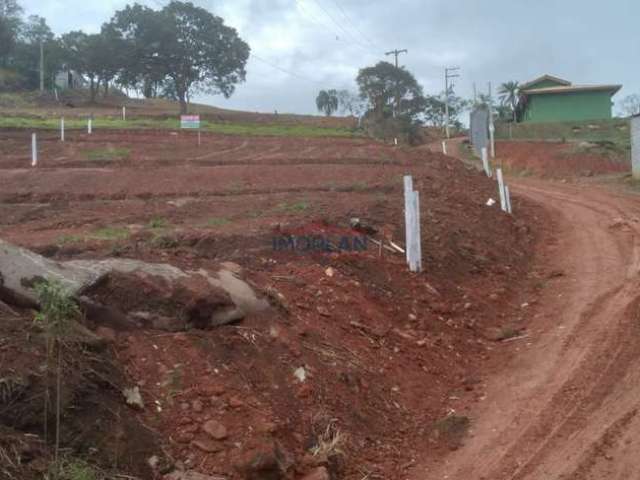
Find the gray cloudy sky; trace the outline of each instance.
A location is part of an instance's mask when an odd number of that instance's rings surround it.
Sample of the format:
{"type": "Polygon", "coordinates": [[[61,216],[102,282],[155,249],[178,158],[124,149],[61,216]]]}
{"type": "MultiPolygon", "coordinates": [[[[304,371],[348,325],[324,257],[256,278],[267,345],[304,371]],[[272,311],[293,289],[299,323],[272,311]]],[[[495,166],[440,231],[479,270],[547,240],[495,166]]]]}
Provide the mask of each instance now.
{"type": "MultiPolygon", "coordinates": [[[[247,79],[229,100],[219,97],[207,97],[199,100],[222,107],[253,111],[307,113],[315,112],[315,96],[320,88],[355,88],[355,77],[359,68],[373,64],[385,57],[383,52],[396,48],[408,48],[409,54],[401,56],[401,63],[416,75],[427,93],[435,94],[443,90],[443,66],[460,65],[461,75],[456,84],[457,93],[470,98],[474,81],[480,90],[486,90],[489,80],[494,84],[513,79],[523,82],[547,72],[578,83],[621,83],[625,88],[614,98],[618,101],[630,93],[640,93],[640,1],[634,0],[445,0],[191,0],[224,18],[251,45],[253,55],[247,66],[247,79]],[[272,64],[295,75],[278,70],[272,64]]],[[[94,32],[117,11],[132,0],[20,0],[27,13],[44,16],[57,34],[79,28],[94,32]]],[[[167,0],[138,0],[153,8],[166,4],[167,0]]]]}

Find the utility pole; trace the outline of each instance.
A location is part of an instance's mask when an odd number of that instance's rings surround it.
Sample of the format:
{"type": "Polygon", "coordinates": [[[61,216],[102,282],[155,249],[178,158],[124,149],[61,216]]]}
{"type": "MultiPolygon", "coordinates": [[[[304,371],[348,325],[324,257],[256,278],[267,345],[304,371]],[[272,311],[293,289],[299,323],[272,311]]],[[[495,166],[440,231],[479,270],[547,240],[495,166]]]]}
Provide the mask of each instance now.
{"type": "Polygon", "coordinates": [[[43,43],[44,42],[40,41],[40,93],[42,94],[44,91],[44,50],[43,43]]]}
{"type": "MultiPolygon", "coordinates": [[[[446,137],[450,139],[450,129],[449,106],[449,89],[450,85],[449,83],[449,79],[455,78],[460,76],[458,72],[460,69],[460,67],[445,67],[445,127],[446,137]]],[[[452,82],[451,86],[453,86],[452,82]]]]}
{"type": "MultiPolygon", "coordinates": [[[[408,53],[408,49],[404,49],[400,50],[396,49],[385,53],[385,55],[395,55],[395,67],[397,71],[399,69],[398,58],[400,54],[404,53],[408,53]]],[[[400,98],[399,85],[396,80],[396,97],[395,106],[393,114],[395,118],[400,108],[400,98]]]]}

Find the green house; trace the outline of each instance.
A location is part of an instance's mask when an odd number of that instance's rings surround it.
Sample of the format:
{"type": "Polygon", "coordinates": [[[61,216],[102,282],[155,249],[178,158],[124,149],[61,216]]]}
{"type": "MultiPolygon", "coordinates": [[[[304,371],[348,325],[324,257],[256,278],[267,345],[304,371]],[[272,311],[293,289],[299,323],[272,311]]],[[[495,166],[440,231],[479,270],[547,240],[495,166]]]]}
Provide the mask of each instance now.
{"type": "Polygon", "coordinates": [[[545,75],[520,86],[517,113],[518,122],[533,123],[568,121],[601,120],[612,118],[612,96],[620,90],[621,85],[574,85],[569,81],[549,75],[545,75]]]}

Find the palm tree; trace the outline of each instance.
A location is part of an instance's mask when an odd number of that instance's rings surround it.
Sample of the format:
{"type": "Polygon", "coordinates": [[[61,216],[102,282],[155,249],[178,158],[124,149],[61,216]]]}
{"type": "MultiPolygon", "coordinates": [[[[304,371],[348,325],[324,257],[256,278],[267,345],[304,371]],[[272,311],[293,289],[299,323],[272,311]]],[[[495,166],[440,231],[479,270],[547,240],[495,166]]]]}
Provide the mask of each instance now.
{"type": "Polygon", "coordinates": [[[339,103],[338,94],[337,90],[321,90],[318,95],[316,99],[316,103],[318,110],[324,112],[327,116],[331,116],[334,112],[338,110],[339,103]]]}
{"type": "Polygon", "coordinates": [[[518,102],[519,96],[519,83],[516,81],[509,81],[501,84],[498,92],[500,96],[501,101],[503,105],[508,105],[511,109],[513,116],[513,120],[516,121],[516,110],[518,102]]]}

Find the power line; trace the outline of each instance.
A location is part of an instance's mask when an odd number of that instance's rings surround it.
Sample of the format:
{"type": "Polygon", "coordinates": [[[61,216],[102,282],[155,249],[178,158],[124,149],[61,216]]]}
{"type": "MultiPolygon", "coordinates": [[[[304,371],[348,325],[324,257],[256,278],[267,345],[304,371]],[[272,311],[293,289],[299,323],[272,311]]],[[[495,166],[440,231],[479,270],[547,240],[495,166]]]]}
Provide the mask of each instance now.
{"type": "Polygon", "coordinates": [[[343,16],[347,21],[362,38],[374,48],[378,48],[375,42],[372,41],[368,36],[364,34],[362,30],[360,30],[356,24],[347,14],[343,7],[339,4],[337,0],[332,0],[334,4],[338,7],[343,16]]]}
{"type": "Polygon", "coordinates": [[[286,69],[274,63],[259,56],[252,52],[251,55],[255,59],[260,61],[273,68],[291,76],[309,82],[316,84],[321,84],[323,83],[298,74],[292,71],[286,69]]]}
{"type": "MultiPolygon", "coordinates": [[[[320,0],[313,0],[320,10],[337,26],[339,30],[342,30],[348,39],[349,42],[370,54],[378,55],[373,53],[368,49],[368,47],[359,42],[359,40],[338,22],[335,18],[320,2],[320,0]]],[[[299,4],[301,4],[301,0],[297,0],[299,4]]]]}

